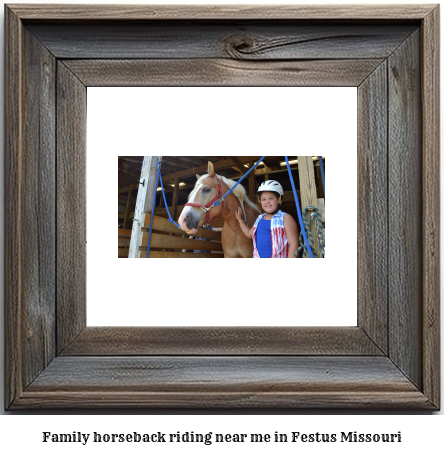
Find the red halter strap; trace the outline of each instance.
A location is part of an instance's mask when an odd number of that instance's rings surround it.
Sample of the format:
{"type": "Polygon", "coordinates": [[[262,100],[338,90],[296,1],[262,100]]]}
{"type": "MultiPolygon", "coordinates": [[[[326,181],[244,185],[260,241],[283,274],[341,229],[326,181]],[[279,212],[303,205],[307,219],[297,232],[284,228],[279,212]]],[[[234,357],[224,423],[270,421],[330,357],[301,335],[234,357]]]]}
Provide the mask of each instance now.
{"type": "Polygon", "coordinates": [[[219,200],[222,204],[222,211],[224,207],[224,203],[222,198],[221,200],[222,195],[223,195],[222,191],[221,184],[218,178],[216,177],[218,187],[217,192],[217,196],[210,201],[206,206],[203,206],[199,204],[191,203],[186,203],[185,206],[188,206],[197,207],[206,212],[205,224],[210,225],[211,223],[215,218],[214,216],[210,221],[210,212],[213,207],[215,202],[219,200]]]}

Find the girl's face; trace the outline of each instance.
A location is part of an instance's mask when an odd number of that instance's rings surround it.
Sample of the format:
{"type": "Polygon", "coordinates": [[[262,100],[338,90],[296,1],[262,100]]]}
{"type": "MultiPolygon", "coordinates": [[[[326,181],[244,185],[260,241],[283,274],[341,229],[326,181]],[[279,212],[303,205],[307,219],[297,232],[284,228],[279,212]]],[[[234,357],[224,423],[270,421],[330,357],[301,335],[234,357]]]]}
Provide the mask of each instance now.
{"type": "Polygon", "coordinates": [[[260,197],[260,201],[262,209],[267,213],[272,213],[278,208],[279,200],[277,196],[272,192],[269,192],[265,191],[267,192],[262,192],[260,197]]]}

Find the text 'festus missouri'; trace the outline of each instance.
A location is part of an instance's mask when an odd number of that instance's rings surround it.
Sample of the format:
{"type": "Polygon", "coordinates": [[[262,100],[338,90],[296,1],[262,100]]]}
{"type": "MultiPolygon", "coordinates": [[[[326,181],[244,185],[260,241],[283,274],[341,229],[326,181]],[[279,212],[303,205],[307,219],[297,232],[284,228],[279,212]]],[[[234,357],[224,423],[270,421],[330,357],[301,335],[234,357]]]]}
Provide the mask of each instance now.
{"type": "Polygon", "coordinates": [[[206,445],[217,444],[239,444],[244,443],[267,444],[272,443],[281,444],[329,443],[402,443],[402,437],[401,432],[389,433],[362,433],[355,431],[348,431],[337,433],[324,433],[320,432],[306,433],[297,431],[286,433],[277,432],[271,433],[222,433],[212,432],[200,433],[192,431],[169,433],[156,432],[102,433],[97,432],[85,433],[78,431],[67,433],[53,433],[45,430],[42,434],[42,443],[80,443],[84,445],[91,443],[107,444],[112,443],[138,443],[175,444],[180,443],[184,444],[197,443],[206,445]]]}

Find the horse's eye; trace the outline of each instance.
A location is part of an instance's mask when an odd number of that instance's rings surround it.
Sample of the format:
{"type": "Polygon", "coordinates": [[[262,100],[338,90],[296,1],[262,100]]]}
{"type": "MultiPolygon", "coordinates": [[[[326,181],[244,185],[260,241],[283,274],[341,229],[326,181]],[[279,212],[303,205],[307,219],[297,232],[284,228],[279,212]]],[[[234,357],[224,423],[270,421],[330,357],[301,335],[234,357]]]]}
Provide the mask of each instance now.
{"type": "Polygon", "coordinates": [[[201,190],[205,193],[207,193],[211,191],[210,187],[205,187],[201,190]]]}

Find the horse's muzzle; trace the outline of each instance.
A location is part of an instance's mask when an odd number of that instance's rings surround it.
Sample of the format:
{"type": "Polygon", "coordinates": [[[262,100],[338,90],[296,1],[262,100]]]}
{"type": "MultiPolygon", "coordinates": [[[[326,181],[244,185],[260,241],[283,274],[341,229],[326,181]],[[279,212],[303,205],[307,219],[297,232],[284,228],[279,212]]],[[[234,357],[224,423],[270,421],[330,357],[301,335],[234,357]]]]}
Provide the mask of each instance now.
{"type": "Polygon", "coordinates": [[[189,230],[198,229],[198,227],[200,220],[202,216],[201,214],[195,214],[193,211],[189,211],[184,221],[186,226],[189,230]]]}
{"type": "Polygon", "coordinates": [[[182,230],[186,232],[191,235],[194,235],[197,231],[199,226],[203,223],[202,218],[204,217],[203,212],[199,209],[186,207],[182,212],[178,220],[178,222],[182,230]]]}

